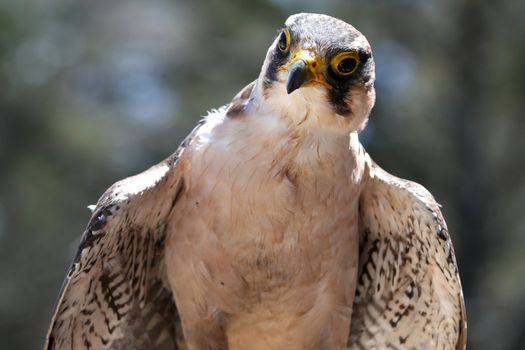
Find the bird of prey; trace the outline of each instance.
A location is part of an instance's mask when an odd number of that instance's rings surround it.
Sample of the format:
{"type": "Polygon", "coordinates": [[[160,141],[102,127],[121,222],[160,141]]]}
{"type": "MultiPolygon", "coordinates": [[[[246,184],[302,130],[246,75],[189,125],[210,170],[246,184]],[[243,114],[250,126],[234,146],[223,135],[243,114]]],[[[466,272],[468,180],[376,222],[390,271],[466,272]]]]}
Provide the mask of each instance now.
{"type": "Polygon", "coordinates": [[[462,292],[452,244],[438,204],[423,186],[390,175],[373,162],[358,140],[358,132],[364,127],[375,101],[373,56],[367,39],[350,24],[325,15],[299,13],[288,18],[267,52],[260,74],[224,107],[209,113],[172,156],[142,173],[113,184],[98,201],[59,296],[46,341],[45,349],[250,349],[465,349],[466,323],[462,292]]]}

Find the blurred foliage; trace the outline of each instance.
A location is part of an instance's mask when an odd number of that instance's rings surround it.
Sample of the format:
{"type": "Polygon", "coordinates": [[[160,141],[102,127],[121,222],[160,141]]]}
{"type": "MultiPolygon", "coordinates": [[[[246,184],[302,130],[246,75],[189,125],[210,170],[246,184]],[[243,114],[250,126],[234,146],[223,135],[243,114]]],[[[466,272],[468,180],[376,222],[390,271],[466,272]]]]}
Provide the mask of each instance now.
{"type": "Polygon", "coordinates": [[[377,104],[361,137],[374,159],[388,171],[424,184],[441,203],[455,242],[469,316],[469,349],[524,349],[525,345],[525,182],[523,174],[525,167],[525,100],[525,3],[521,1],[455,1],[271,0],[215,2],[173,1],[126,1],[0,0],[0,336],[3,349],[33,349],[41,346],[55,299],[89,214],[87,209],[111,183],[142,170],[170,154],[195,123],[209,109],[226,103],[246,84],[257,76],[267,48],[288,14],[305,11],[328,13],[352,23],[365,34],[373,46],[377,67],[377,104]]]}

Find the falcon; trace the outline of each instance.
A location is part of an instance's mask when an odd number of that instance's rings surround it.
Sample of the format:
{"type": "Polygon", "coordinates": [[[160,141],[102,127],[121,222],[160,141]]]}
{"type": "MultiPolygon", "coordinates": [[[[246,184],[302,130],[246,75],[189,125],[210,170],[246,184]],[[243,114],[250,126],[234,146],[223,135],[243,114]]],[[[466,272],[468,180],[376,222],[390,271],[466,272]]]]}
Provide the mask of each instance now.
{"type": "Polygon", "coordinates": [[[323,14],[297,14],[289,17],[268,51],[257,80],[246,86],[228,105],[210,112],[169,158],[138,175],[119,181],[107,190],[98,201],[63,285],[46,339],[45,349],[251,349],[465,349],[466,329],[464,304],[453,247],[438,204],[423,186],[390,175],[374,163],[357,139],[375,102],[373,55],[367,39],[350,24],[323,14]]]}

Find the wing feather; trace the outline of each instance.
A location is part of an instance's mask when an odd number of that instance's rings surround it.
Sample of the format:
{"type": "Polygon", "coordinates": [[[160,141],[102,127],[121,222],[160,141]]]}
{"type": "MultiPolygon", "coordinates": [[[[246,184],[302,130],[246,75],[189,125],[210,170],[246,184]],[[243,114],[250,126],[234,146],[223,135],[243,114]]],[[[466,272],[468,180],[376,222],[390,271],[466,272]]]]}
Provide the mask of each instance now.
{"type": "Polygon", "coordinates": [[[44,349],[185,349],[178,313],[171,291],[165,282],[164,255],[164,244],[166,221],[184,189],[184,185],[177,162],[182,153],[200,126],[201,122],[171,157],[140,174],[117,182],[101,196],[83,235],[76,255],[62,287],[47,335],[44,349]]]}
{"type": "Polygon", "coordinates": [[[429,192],[418,184],[397,178],[387,173],[369,160],[368,167],[368,182],[361,197],[360,206],[361,231],[359,279],[355,300],[348,349],[355,349],[464,349],[466,338],[466,322],[463,297],[454,252],[445,222],[437,204],[429,192]]]}

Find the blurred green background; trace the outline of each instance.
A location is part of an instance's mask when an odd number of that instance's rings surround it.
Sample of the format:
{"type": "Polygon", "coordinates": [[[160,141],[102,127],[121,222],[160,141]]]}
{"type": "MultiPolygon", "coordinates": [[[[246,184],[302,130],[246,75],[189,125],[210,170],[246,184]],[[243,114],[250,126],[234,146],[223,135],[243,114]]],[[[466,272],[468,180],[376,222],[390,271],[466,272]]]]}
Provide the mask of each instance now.
{"type": "Polygon", "coordinates": [[[257,76],[267,48],[289,14],[305,11],[330,14],[352,23],[367,36],[373,47],[377,66],[377,103],[361,139],[375,160],[391,173],[423,183],[440,202],[455,243],[469,317],[469,349],[525,349],[525,136],[525,1],[457,1],[273,0],[214,2],[152,0],[132,1],[0,0],[0,349],[40,349],[57,294],[90,213],[87,209],[112,182],[138,172],[169,155],[207,109],[225,104],[246,84],[257,76]]]}

